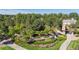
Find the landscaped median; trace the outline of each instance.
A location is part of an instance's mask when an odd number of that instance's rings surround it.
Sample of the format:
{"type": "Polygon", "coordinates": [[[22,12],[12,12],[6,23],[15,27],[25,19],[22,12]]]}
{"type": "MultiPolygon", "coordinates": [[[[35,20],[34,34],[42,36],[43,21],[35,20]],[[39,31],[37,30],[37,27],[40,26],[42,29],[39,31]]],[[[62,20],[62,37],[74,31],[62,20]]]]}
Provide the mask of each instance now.
{"type": "Polygon", "coordinates": [[[29,44],[26,42],[20,40],[16,40],[16,44],[18,44],[20,46],[29,50],[58,50],[63,42],[65,41],[66,37],[64,36],[60,36],[55,40],[48,39],[45,41],[40,41],[42,42],[38,41],[37,41],[31,44],[29,44]]]}

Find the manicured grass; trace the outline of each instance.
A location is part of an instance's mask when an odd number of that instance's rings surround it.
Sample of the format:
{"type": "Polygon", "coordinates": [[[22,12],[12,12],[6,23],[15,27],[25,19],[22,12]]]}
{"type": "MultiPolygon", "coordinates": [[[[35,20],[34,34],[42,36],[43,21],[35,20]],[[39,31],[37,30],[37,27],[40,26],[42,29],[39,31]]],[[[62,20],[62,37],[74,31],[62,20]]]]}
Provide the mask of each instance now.
{"type": "Polygon", "coordinates": [[[49,44],[54,42],[56,41],[52,39],[48,39],[44,41],[39,42],[41,41],[37,41],[32,44],[49,44]]]}
{"type": "Polygon", "coordinates": [[[79,48],[79,40],[75,40],[71,42],[68,47],[69,50],[78,50],[79,48]]]}
{"type": "Polygon", "coordinates": [[[59,50],[59,49],[61,45],[65,40],[61,40],[63,41],[56,41],[57,44],[51,48],[54,50],[59,50]]]}
{"type": "Polygon", "coordinates": [[[60,35],[57,39],[53,40],[51,39],[47,39],[44,41],[37,41],[31,44],[28,44],[27,41],[23,41],[18,39],[15,40],[15,43],[22,47],[27,49],[30,50],[59,50],[60,47],[62,43],[66,40],[66,36],[64,35],[60,35]],[[45,45],[45,47],[41,47],[40,45],[45,45]],[[51,47],[51,45],[52,45],[52,46],[51,47]]]}
{"type": "Polygon", "coordinates": [[[65,40],[59,41],[58,39],[56,42],[55,40],[55,45],[53,47],[47,48],[34,47],[29,44],[28,44],[25,42],[19,41],[19,43],[15,43],[27,49],[32,50],[58,50],[59,49],[61,45],[65,40]]]}
{"type": "Polygon", "coordinates": [[[10,47],[5,45],[5,46],[0,47],[0,50],[14,50],[14,49],[10,47]]]}

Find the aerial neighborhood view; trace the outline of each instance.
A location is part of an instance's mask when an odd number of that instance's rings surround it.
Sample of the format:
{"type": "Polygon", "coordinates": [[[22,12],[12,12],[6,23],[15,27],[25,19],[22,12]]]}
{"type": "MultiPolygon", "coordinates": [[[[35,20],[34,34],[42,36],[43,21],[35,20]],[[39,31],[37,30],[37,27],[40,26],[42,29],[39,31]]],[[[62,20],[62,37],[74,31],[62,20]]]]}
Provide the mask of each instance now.
{"type": "Polygon", "coordinates": [[[0,9],[0,50],[79,50],[79,10],[77,9],[0,9]]]}

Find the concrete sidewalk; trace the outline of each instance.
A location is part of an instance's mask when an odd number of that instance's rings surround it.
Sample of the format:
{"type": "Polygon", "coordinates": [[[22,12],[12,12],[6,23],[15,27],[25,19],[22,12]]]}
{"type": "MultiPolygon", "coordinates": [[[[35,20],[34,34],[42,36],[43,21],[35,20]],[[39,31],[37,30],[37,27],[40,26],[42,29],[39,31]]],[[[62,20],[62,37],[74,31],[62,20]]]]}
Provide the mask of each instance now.
{"type": "Polygon", "coordinates": [[[60,46],[60,50],[66,50],[72,40],[74,40],[74,35],[72,34],[67,34],[67,40],[60,46]]]}

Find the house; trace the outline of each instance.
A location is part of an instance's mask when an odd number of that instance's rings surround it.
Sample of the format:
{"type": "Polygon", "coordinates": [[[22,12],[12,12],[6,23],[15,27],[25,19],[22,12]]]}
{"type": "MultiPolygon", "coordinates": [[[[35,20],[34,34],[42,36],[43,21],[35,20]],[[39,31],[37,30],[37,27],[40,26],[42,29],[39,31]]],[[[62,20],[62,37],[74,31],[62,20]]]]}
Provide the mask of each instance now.
{"type": "Polygon", "coordinates": [[[76,20],[72,18],[73,19],[64,19],[62,22],[62,30],[64,31],[65,30],[65,26],[68,25],[75,24],[77,21],[76,20]]]}
{"type": "Polygon", "coordinates": [[[67,19],[63,20],[63,24],[69,24],[67,25],[74,24],[76,23],[76,20],[72,18],[73,19],[67,19]]]}

